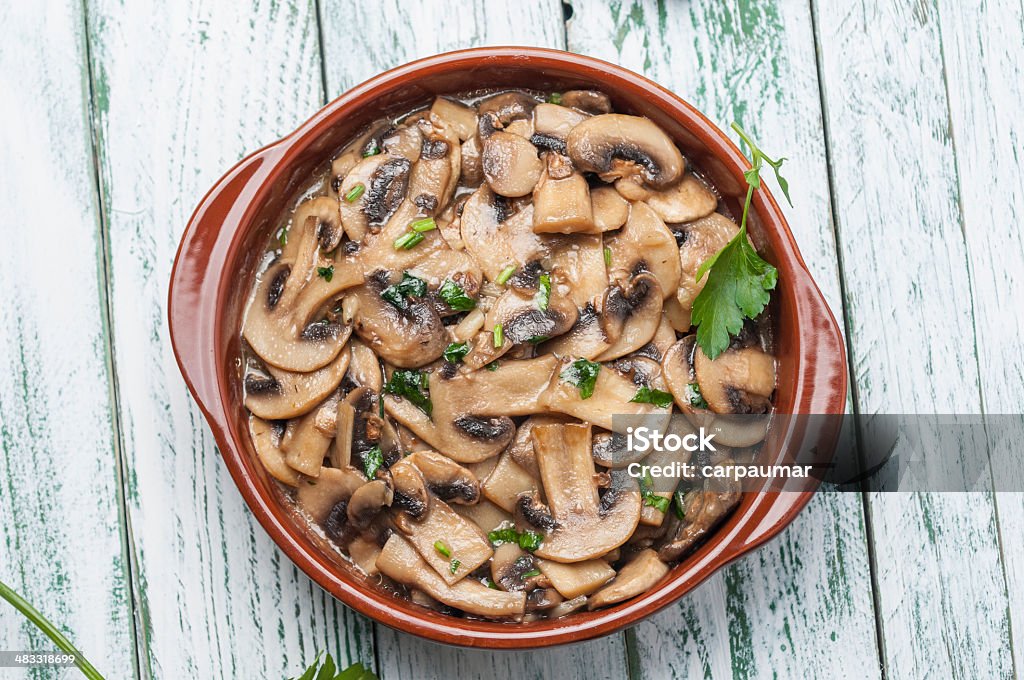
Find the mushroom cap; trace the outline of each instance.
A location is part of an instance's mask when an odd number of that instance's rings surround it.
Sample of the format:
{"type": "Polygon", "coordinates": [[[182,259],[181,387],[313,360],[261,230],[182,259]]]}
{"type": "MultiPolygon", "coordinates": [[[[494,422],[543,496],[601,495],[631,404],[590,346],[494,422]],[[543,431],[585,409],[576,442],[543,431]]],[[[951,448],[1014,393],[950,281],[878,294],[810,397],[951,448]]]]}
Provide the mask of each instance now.
{"type": "Polygon", "coordinates": [[[507,197],[520,197],[531,193],[539,180],[544,166],[538,155],[536,147],[527,139],[510,132],[496,131],[484,140],[481,160],[484,176],[488,184],[495,193],[507,197]]]}
{"type": "Polygon", "coordinates": [[[303,478],[298,487],[296,498],[297,505],[319,524],[323,524],[339,503],[347,504],[353,493],[367,482],[366,478],[354,468],[324,468],[317,479],[303,478]]]}
{"type": "Polygon", "coordinates": [[[717,197],[703,182],[692,173],[688,173],[678,182],[662,190],[649,192],[643,200],[667,223],[682,223],[691,222],[705,217],[714,212],[717,207],[717,197]]]}
{"type": "Polygon", "coordinates": [[[383,276],[376,276],[349,294],[357,300],[354,323],[355,331],[362,341],[384,360],[393,365],[402,368],[413,368],[423,366],[439,358],[448,344],[448,336],[442,321],[434,306],[428,301],[407,299],[405,309],[401,309],[383,298],[381,294],[391,280],[383,276]]]}
{"type": "Polygon", "coordinates": [[[356,489],[349,500],[347,508],[347,514],[348,522],[357,529],[366,529],[383,508],[390,506],[393,500],[393,488],[387,480],[378,478],[370,481],[356,489]]]}
{"type": "Polygon", "coordinates": [[[570,90],[561,93],[561,101],[564,106],[573,108],[591,114],[606,114],[612,112],[612,106],[610,98],[605,93],[594,90],[570,90]]]}
{"type": "Polygon", "coordinates": [[[479,502],[481,493],[480,482],[474,473],[448,457],[433,451],[423,450],[412,453],[403,460],[415,466],[421,473],[430,491],[443,501],[462,505],[471,505],[479,502]]]}
{"type": "Polygon", "coordinates": [[[632,277],[623,285],[616,285],[608,288],[601,305],[601,322],[605,337],[613,339],[612,344],[599,355],[597,361],[609,361],[626,355],[644,346],[653,338],[661,322],[662,301],[663,297],[662,290],[657,278],[645,272],[632,277]]]}
{"type": "Polygon", "coordinates": [[[619,229],[626,221],[629,214],[629,204],[613,187],[601,186],[591,190],[590,194],[594,226],[596,231],[604,232],[619,229]]]}
{"type": "Polygon", "coordinates": [[[535,134],[554,139],[564,141],[572,128],[587,118],[586,114],[568,107],[549,103],[540,103],[533,109],[533,121],[535,134]]]}
{"type": "Polygon", "coordinates": [[[722,414],[765,414],[772,408],[770,398],[775,388],[775,359],[758,347],[730,348],[711,361],[698,345],[694,353],[693,365],[697,381],[701,388],[701,393],[712,411],[722,414]]]}
{"type": "Polygon", "coordinates": [[[474,109],[459,102],[442,97],[436,97],[430,109],[431,113],[445,120],[462,141],[466,141],[475,135],[477,126],[477,113],[474,109]]]}
{"type": "Polygon", "coordinates": [[[612,582],[590,597],[588,606],[591,610],[626,600],[636,596],[650,589],[668,573],[668,565],[660,559],[658,553],[651,549],[645,549],[638,553],[621,569],[612,582]]]}
{"type": "Polygon", "coordinates": [[[614,178],[641,175],[646,183],[657,188],[668,186],[680,177],[685,167],[684,159],[675,144],[662,129],[647,118],[618,114],[605,113],[582,121],[571,130],[567,138],[567,150],[576,167],[582,171],[596,173],[607,181],[614,178]]]}
{"type": "Polygon", "coordinates": [[[461,235],[466,249],[478,262],[484,274],[489,280],[494,281],[507,266],[523,266],[542,257],[547,252],[543,242],[532,230],[533,209],[531,205],[511,215],[507,215],[507,202],[498,196],[485,184],[475,191],[465,203],[461,219],[461,235]]]}

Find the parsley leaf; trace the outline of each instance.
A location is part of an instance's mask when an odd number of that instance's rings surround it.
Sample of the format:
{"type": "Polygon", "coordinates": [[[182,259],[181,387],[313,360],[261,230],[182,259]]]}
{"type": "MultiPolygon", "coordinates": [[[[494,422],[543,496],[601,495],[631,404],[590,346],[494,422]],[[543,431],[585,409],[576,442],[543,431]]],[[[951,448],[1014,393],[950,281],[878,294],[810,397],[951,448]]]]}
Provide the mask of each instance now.
{"type": "Polygon", "coordinates": [[[439,540],[434,543],[434,547],[436,551],[440,554],[445,557],[451,557],[451,552],[447,545],[443,541],[439,540]]]}
{"type": "Polygon", "coordinates": [[[696,408],[707,409],[709,405],[702,395],[700,388],[699,383],[695,382],[687,383],[686,394],[690,404],[696,408]]]}
{"type": "Polygon", "coordinates": [[[444,360],[453,364],[461,362],[470,350],[468,342],[464,341],[459,343],[452,343],[447,346],[443,353],[444,360]]]}
{"type": "Polygon", "coordinates": [[[377,472],[383,464],[383,457],[382,452],[379,446],[374,446],[363,455],[364,463],[364,471],[368,480],[373,480],[377,472]]]}
{"type": "Polygon", "coordinates": [[[644,386],[641,386],[638,390],[630,402],[635,403],[643,403],[652,404],[660,408],[668,408],[673,402],[673,397],[670,393],[644,386]]]}
{"type": "Polygon", "coordinates": [[[498,360],[495,360],[485,365],[486,370],[493,372],[498,370],[500,364],[498,360]]]}
{"type": "Polygon", "coordinates": [[[327,282],[331,282],[333,278],[334,272],[334,265],[330,265],[326,267],[317,267],[317,274],[327,282]]]}
{"type": "Polygon", "coordinates": [[[458,570],[461,565],[460,560],[456,559],[452,559],[450,563],[450,573],[454,575],[458,570]]]}
{"type": "Polygon", "coordinates": [[[673,508],[676,515],[679,519],[684,519],[685,515],[685,496],[683,492],[678,490],[673,493],[673,508]]]}
{"type": "Polygon", "coordinates": [[[425,393],[427,389],[427,375],[416,370],[408,370],[398,369],[393,372],[391,377],[384,387],[386,393],[402,397],[407,399],[430,417],[432,414],[432,404],[429,398],[425,393]]]}
{"type": "Polygon", "coordinates": [[[477,306],[477,301],[466,294],[464,289],[457,282],[450,280],[446,280],[438,290],[438,295],[452,310],[459,311],[468,311],[473,309],[477,306]]]}
{"type": "Polygon", "coordinates": [[[561,372],[560,376],[564,381],[576,386],[579,390],[581,399],[589,399],[593,394],[601,364],[589,361],[583,358],[575,360],[568,368],[561,372]]]}
{"type": "Polygon", "coordinates": [[[509,526],[507,523],[502,526],[488,533],[488,539],[493,545],[497,546],[507,543],[517,544],[521,549],[531,552],[537,549],[543,541],[543,535],[537,532],[528,530],[523,532],[517,532],[514,526],[509,526]]]}
{"type": "Polygon", "coordinates": [[[750,149],[752,157],[752,167],[743,173],[748,185],[739,231],[723,248],[700,266],[696,276],[697,282],[707,273],[707,282],[693,303],[692,321],[697,327],[697,343],[708,357],[713,360],[727,348],[731,337],[740,332],[744,319],[753,319],[763,312],[770,299],[770,292],[777,286],[778,270],[760,257],[748,241],[746,225],[754,190],[761,187],[760,172],[765,162],[772,168],[781,188],[792,205],[787,183],[779,171],[785,159],[772,160],[761,151],[735,122],[733,127],[750,149]]]}
{"type": "Polygon", "coordinates": [[[646,472],[640,482],[640,488],[643,505],[653,507],[661,513],[665,513],[669,510],[670,498],[664,497],[657,494],[653,491],[653,480],[648,472],[646,472]]]}
{"type": "Polygon", "coordinates": [[[367,669],[360,663],[356,663],[343,670],[338,670],[333,659],[328,653],[321,663],[321,655],[318,653],[313,663],[295,680],[377,680],[377,676],[371,671],[367,669]]]}
{"type": "Polygon", "coordinates": [[[403,272],[402,280],[397,284],[385,288],[381,293],[381,297],[399,309],[405,311],[408,307],[408,298],[413,297],[422,298],[426,293],[427,289],[426,282],[418,278],[411,275],[407,272],[403,272]]]}

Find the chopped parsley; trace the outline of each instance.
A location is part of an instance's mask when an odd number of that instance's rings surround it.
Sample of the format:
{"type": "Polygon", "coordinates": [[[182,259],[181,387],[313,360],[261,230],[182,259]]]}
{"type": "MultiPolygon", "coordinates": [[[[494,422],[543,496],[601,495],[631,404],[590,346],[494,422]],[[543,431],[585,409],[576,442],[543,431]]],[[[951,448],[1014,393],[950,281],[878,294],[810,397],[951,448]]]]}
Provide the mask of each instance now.
{"type": "Polygon", "coordinates": [[[317,267],[316,271],[319,276],[324,279],[328,283],[332,281],[334,273],[334,265],[330,265],[326,267],[317,267]]]}
{"type": "Polygon", "coordinates": [[[525,580],[539,575],[542,573],[537,569],[533,569],[529,571],[522,574],[522,579],[525,580]]]}
{"type": "Polygon", "coordinates": [[[484,577],[484,583],[488,588],[498,590],[498,587],[490,577],[484,577]]]}
{"type": "Polygon", "coordinates": [[[687,383],[686,392],[687,398],[689,402],[693,407],[701,409],[707,409],[709,405],[702,395],[699,384],[696,382],[687,383]]]}
{"type": "Polygon", "coordinates": [[[437,552],[443,556],[447,558],[451,558],[451,551],[443,541],[439,540],[434,543],[434,547],[437,552]]]}
{"type": "Polygon", "coordinates": [[[361,183],[358,183],[351,188],[344,196],[345,201],[351,203],[359,199],[365,191],[365,185],[361,183]]]}
{"type": "Polygon", "coordinates": [[[538,308],[542,312],[547,311],[550,303],[551,287],[551,279],[549,274],[541,274],[539,277],[539,289],[534,299],[538,308]]]}
{"type": "Polygon", "coordinates": [[[367,478],[371,480],[374,479],[377,472],[383,464],[383,457],[382,452],[379,446],[375,446],[364,454],[364,470],[367,478]]]}
{"type": "Polygon", "coordinates": [[[450,573],[454,575],[458,570],[461,565],[460,560],[456,559],[452,559],[450,565],[450,573]]]}
{"type": "Polygon", "coordinates": [[[561,105],[562,101],[562,97],[561,93],[553,92],[548,97],[546,102],[557,105],[561,105]]]}
{"type": "Polygon", "coordinates": [[[432,416],[432,404],[429,398],[425,393],[428,387],[428,375],[417,370],[398,369],[393,372],[391,377],[384,387],[386,393],[402,397],[408,400],[429,416],[432,416]]]}
{"type": "Polygon", "coordinates": [[[499,366],[499,361],[495,360],[485,365],[486,370],[493,372],[498,370],[499,366]]]}
{"type": "Polygon", "coordinates": [[[282,227],[279,231],[277,238],[279,242],[282,247],[287,245],[288,239],[288,227],[282,227]]]}
{"type": "Polygon", "coordinates": [[[499,274],[495,281],[498,285],[504,285],[511,277],[514,273],[517,268],[513,265],[509,265],[502,270],[499,274]]]}
{"type": "Polygon", "coordinates": [[[640,484],[641,496],[643,500],[643,505],[653,507],[661,513],[667,513],[670,502],[670,498],[664,497],[657,494],[653,491],[653,480],[648,471],[643,477],[640,484]]]}
{"type": "Polygon", "coordinates": [[[506,524],[499,528],[488,533],[488,539],[493,545],[497,546],[506,543],[516,544],[521,548],[531,552],[537,549],[540,545],[543,539],[543,534],[528,530],[523,532],[517,532],[515,528],[506,524]]]}
{"type": "Polygon", "coordinates": [[[424,240],[424,236],[421,232],[410,231],[405,233],[394,241],[393,245],[395,250],[410,250],[424,240]]]}
{"type": "Polygon", "coordinates": [[[585,400],[589,398],[593,395],[597,379],[601,366],[599,363],[589,361],[581,357],[575,361],[559,375],[562,380],[576,386],[579,390],[580,398],[585,400]]]}
{"type": "Polygon", "coordinates": [[[670,393],[644,386],[641,386],[630,400],[631,403],[645,403],[654,405],[660,408],[668,408],[673,402],[673,397],[670,393]]]}
{"type": "Polygon", "coordinates": [[[680,490],[676,490],[673,495],[673,508],[676,515],[679,519],[684,519],[685,513],[685,494],[680,490]]]}
{"type": "Polygon", "coordinates": [[[606,266],[610,266],[612,259],[612,250],[608,247],[603,248],[604,259],[606,266]]]}
{"type": "Polygon", "coordinates": [[[444,360],[453,364],[461,362],[470,350],[468,342],[452,343],[447,346],[443,353],[444,360]]]}
{"type": "Polygon", "coordinates": [[[451,280],[446,280],[438,290],[438,295],[452,310],[459,311],[469,311],[475,308],[477,304],[476,300],[468,296],[462,286],[456,282],[451,280]]]}
{"type": "Polygon", "coordinates": [[[543,335],[536,335],[530,337],[527,341],[528,343],[536,345],[546,341],[551,338],[549,336],[543,335]]]}
{"type": "Polygon", "coordinates": [[[501,348],[504,343],[503,325],[499,323],[494,326],[493,333],[493,344],[494,348],[501,348]]]}
{"type": "Polygon", "coordinates": [[[413,297],[420,298],[426,295],[427,287],[426,282],[409,274],[408,272],[404,272],[402,279],[399,283],[385,288],[381,293],[381,297],[389,302],[400,310],[406,310],[408,307],[408,298],[413,297]]]}
{"type": "Polygon", "coordinates": [[[409,224],[409,228],[414,232],[421,233],[435,230],[437,226],[435,221],[431,216],[423,219],[417,220],[409,224]]]}

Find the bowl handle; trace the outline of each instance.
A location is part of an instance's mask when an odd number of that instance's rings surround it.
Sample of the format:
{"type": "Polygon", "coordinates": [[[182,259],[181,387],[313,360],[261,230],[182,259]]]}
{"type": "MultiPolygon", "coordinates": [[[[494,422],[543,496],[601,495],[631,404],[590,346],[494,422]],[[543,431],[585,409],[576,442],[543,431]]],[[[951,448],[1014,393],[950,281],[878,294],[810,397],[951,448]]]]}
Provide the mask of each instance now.
{"type": "Polygon", "coordinates": [[[255,192],[283,152],[279,141],[246,157],[225,174],[204,197],[189,220],[179,248],[171,274],[168,301],[168,314],[171,342],[175,356],[189,389],[212,425],[226,421],[209,412],[219,405],[217,373],[219,360],[223,360],[224,348],[218,346],[217,331],[217,293],[234,237],[255,192]]]}

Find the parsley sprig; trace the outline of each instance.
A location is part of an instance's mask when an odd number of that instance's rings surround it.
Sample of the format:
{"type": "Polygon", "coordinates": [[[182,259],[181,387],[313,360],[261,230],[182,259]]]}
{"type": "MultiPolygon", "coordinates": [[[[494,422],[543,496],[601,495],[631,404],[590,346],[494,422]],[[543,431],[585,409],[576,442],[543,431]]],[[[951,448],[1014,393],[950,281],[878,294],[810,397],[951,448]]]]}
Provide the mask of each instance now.
{"type": "Polygon", "coordinates": [[[751,168],[743,172],[748,186],[739,231],[723,248],[701,265],[696,274],[697,281],[709,272],[706,284],[693,303],[692,321],[697,327],[696,341],[709,359],[714,359],[728,347],[731,337],[739,333],[745,319],[752,319],[761,314],[770,299],[770,292],[777,285],[778,273],[776,268],[761,258],[750,244],[747,237],[747,219],[754,191],[761,186],[760,173],[765,163],[770,166],[787,200],[792,205],[787,182],[779,172],[785,158],[773,159],[763,153],[735,121],[732,126],[751,151],[751,168]]]}

